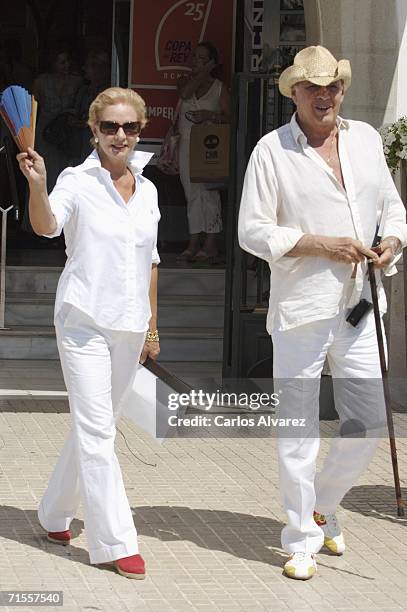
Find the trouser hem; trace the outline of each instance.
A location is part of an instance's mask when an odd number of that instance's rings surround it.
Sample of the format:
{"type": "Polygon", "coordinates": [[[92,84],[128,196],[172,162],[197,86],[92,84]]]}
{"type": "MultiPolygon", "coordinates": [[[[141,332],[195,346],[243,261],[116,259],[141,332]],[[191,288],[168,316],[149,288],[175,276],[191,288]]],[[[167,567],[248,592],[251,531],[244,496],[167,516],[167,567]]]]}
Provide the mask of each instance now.
{"type": "Polygon", "coordinates": [[[325,515],[330,514],[336,514],[337,510],[337,507],[333,508],[330,506],[325,506],[322,504],[316,504],[315,508],[315,512],[325,515]]]}
{"type": "Polygon", "coordinates": [[[307,538],[303,541],[299,541],[288,544],[282,544],[283,549],[286,553],[291,554],[298,552],[316,554],[320,551],[324,544],[324,535],[321,529],[321,538],[319,542],[307,542],[307,538]]]}
{"type": "Polygon", "coordinates": [[[68,518],[62,519],[59,521],[57,521],[52,524],[52,521],[47,521],[44,510],[43,506],[43,502],[41,501],[37,511],[38,520],[42,528],[48,532],[60,532],[68,530],[72,519],[68,518]]]}
{"type": "Polygon", "coordinates": [[[95,549],[89,549],[90,564],[94,564],[105,563],[130,556],[138,554],[139,551],[136,532],[132,530],[124,539],[132,540],[131,544],[120,544],[112,546],[105,546],[95,549]]]}

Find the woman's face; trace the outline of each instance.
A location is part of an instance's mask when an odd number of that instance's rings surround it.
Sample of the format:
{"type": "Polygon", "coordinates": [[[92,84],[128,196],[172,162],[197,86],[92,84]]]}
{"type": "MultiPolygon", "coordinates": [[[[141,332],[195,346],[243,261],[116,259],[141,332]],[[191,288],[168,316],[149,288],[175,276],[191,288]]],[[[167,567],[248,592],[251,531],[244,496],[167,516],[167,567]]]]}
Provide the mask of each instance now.
{"type": "Polygon", "coordinates": [[[63,52],[63,53],[58,54],[55,60],[54,65],[54,70],[57,74],[65,76],[69,74],[70,66],[70,59],[68,53],[63,52]]]}
{"type": "Polygon", "coordinates": [[[131,105],[123,103],[119,103],[114,105],[110,105],[104,108],[101,112],[97,123],[92,126],[93,135],[98,138],[98,151],[101,158],[105,157],[111,161],[126,160],[128,156],[134,149],[138,141],[138,135],[141,130],[140,119],[137,112],[131,105]]]}
{"type": "Polygon", "coordinates": [[[207,48],[203,46],[197,46],[192,55],[192,73],[196,74],[200,72],[209,61],[210,61],[209,52],[207,48]]]}

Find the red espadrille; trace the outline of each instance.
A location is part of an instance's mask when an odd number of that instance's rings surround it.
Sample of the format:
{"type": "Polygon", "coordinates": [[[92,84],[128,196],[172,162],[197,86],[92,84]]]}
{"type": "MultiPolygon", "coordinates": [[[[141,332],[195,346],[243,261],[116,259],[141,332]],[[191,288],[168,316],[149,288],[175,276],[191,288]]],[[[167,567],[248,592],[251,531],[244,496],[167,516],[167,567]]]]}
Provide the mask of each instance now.
{"type": "Polygon", "coordinates": [[[113,561],[118,572],[122,575],[128,578],[137,579],[145,579],[145,564],[143,559],[140,554],[136,554],[138,555],[134,555],[113,561]]]}
{"type": "Polygon", "coordinates": [[[65,530],[67,531],[55,532],[48,532],[47,535],[47,539],[52,542],[55,543],[60,544],[65,546],[66,545],[70,544],[71,534],[70,530],[65,530]]]}

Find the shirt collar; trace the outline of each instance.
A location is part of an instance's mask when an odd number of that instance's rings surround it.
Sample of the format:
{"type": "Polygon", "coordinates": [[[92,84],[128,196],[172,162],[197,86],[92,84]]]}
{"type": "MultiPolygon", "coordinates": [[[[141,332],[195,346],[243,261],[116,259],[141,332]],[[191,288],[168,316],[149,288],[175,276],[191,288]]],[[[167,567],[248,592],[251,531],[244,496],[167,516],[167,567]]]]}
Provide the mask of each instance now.
{"type": "MultiPolygon", "coordinates": [[[[129,156],[128,161],[128,165],[135,175],[141,174],[145,166],[150,160],[153,157],[154,153],[137,150],[132,152],[129,156]]],[[[86,158],[82,165],[82,169],[86,171],[93,168],[102,168],[98,153],[95,148],[92,153],[86,158]]]]}
{"type": "MultiPolygon", "coordinates": [[[[290,121],[290,126],[293,137],[296,143],[303,144],[307,143],[307,139],[304,133],[301,129],[297,121],[296,117],[296,113],[294,113],[290,121]]],[[[338,129],[349,129],[349,122],[338,115],[336,122],[338,129]]]]}

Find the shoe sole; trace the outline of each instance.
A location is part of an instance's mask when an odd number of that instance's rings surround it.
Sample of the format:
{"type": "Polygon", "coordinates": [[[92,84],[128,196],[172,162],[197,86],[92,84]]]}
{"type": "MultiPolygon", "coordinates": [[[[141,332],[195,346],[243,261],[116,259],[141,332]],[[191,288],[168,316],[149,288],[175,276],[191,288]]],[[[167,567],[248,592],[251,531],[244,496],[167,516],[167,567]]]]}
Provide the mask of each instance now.
{"type": "Polygon", "coordinates": [[[50,542],[64,546],[66,546],[70,544],[70,540],[63,540],[55,539],[47,535],[47,538],[50,542]]]}
{"type": "Polygon", "coordinates": [[[136,579],[141,580],[145,579],[146,574],[144,572],[143,574],[129,573],[122,570],[116,566],[115,567],[116,571],[121,575],[127,578],[132,579],[136,579]]]}
{"type": "Polygon", "coordinates": [[[342,556],[344,553],[346,549],[345,547],[342,551],[338,551],[335,543],[333,541],[332,543],[328,542],[325,539],[324,544],[325,548],[326,548],[333,554],[337,556],[342,556]]]}
{"type": "Polygon", "coordinates": [[[308,576],[297,576],[295,575],[295,571],[294,567],[291,571],[291,569],[284,569],[283,573],[288,577],[292,579],[301,580],[308,580],[314,576],[316,572],[316,568],[310,568],[309,571],[308,576]]]}

